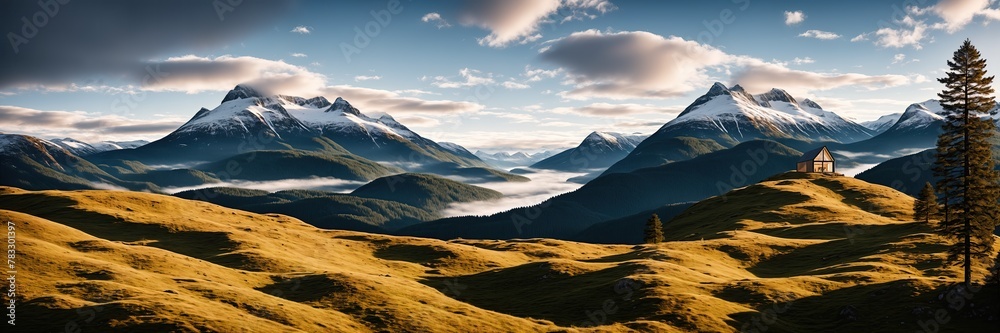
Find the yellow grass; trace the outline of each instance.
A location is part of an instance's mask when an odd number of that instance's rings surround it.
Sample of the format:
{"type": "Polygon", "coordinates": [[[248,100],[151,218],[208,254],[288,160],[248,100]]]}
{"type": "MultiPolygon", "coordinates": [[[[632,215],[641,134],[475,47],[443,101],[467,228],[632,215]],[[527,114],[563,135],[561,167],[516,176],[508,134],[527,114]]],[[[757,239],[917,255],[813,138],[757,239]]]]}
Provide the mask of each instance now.
{"type": "MultiPolygon", "coordinates": [[[[17,235],[19,299],[17,328],[32,331],[63,331],[72,326],[83,332],[124,331],[309,332],[350,331],[370,332],[645,331],[681,332],[687,331],[732,332],[763,318],[769,331],[814,331],[829,330],[918,331],[917,321],[926,318],[912,313],[915,307],[941,308],[932,301],[943,287],[961,278],[958,269],[942,266],[943,240],[931,234],[929,226],[910,220],[911,198],[891,189],[845,177],[786,175],[700,203],[665,226],[669,242],[654,246],[598,245],[546,239],[445,241],[317,229],[288,216],[256,214],[162,195],[116,191],[27,191],[0,187],[0,220],[15,222],[17,235]],[[838,314],[848,305],[858,314],[852,321],[838,314]]],[[[974,329],[990,324],[972,319],[947,323],[947,329],[974,329]]],[[[976,267],[977,276],[984,275],[984,267],[976,267]]]]}

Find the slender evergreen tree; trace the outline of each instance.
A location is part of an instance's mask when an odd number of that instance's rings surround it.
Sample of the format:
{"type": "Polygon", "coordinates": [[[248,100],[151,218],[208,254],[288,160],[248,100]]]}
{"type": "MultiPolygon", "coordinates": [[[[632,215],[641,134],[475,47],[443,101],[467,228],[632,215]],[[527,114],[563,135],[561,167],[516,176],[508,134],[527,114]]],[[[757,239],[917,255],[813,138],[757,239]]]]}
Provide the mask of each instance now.
{"type": "Polygon", "coordinates": [[[984,118],[993,107],[993,76],[987,76],[986,61],[967,39],[948,62],[949,70],[944,78],[937,79],[946,87],[938,96],[945,111],[945,123],[937,144],[937,158],[934,169],[935,174],[940,180],[937,185],[948,211],[947,218],[939,224],[939,233],[956,241],[948,250],[950,262],[961,263],[964,267],[965,286],[971,286],[973,260],[982,260],[990,256],[993,243],[992,233],[996,225],[1000,195],[1000,176],[994,169],[990,140],[995,130],[994,122],[989,118],[984,118]]]}
{"type": "Polygon", "coordinates": [[[644,237],[644,242],[648,244],[654,244],[662,242],[664,239],[662,227],[662,223],[657,214],[654,213],[646,222],[644,237]]]}
{"type": "Polygon", "coordinates": [[[928,182],[927,182],[918,197],[914,204],[914,215],[918,220],[922,220],[929,223],[931,218],[936,217],[938,210],[938,206],[937,198],[934,187],[928,182]]]}

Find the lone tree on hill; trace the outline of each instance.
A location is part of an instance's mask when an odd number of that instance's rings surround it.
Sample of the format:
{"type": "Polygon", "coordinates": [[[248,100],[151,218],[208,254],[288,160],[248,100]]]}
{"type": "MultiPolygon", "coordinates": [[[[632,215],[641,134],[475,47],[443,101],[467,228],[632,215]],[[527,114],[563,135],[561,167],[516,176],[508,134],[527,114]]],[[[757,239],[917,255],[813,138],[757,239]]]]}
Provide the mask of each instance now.
{"type": "Polygon", "coordinates": [[[647,221],[646,224],[644,236],[644,242],[648,244],[654,244],[662,242],[664,239],[662,227],[662,223],[657,214],[654,213],[647,221]]]}
{"type": "Polygon", "coordinates": [[[937,216],[938,210],[938,205],[934,187],[928,182],[927,182],[918,197],[914,204],[914,215],[918,220],[922,220],[929,223],[931,218],[937,216]]]}
{"type": "Polygon", "coordinates": [[[990,141],[996,126],[987,116],[994,103],[991,95],[995,92],[991,85],[994,76],[987,76],[986,61],[967,39],[948,62],[949,70],[946,77],[937,80],[946,87],[938,96],[945,111],[945,123],[937,144],[937,157],[934,170],[935,176],[940,179],[937,186],[949,211],[946,218],[939,225],[938,232],[956,242],[948,250],[948,262],[964,264],[964,281],[967,287],[971,286],[973,260],[983,260],[988,258],[994,241],[992,233],[996,225],[1000,195],[1000,175],[995,171],[990,141]]]}

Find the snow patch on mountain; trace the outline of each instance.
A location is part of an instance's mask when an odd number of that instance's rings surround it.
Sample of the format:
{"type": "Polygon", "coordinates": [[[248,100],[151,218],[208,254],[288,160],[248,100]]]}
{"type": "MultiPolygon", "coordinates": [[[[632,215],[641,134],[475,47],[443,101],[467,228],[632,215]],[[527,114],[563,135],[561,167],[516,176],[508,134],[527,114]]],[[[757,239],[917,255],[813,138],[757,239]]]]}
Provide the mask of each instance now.
{"type": "Polygon", "coordinates": [[[580,146],[600,144],[603,144],[608,146],[630,151],[640,142],[647,137],[639,133],[627,134],[612,132],[603,132],[595,131],[588,135],[583,141],[580,146]]]}
{"type": "Polygon", "coordinates": [[[11,155],[15,155],[27,151],[35,149],[40,144],[48,146],[50,148],[66,150],[57,144],[48,140],[25,135],[15,134],[0,134],[0,153],[11,155]]]}
{"type": "Polygon", "coordinates": [[[134,140],[130,141],[103,141],[90,144],[99,151],[104,151],[126,149],[132,149],[137,148],[149,143],[149,141],[143,140],[134,140]]]}
{"type": "Polygon", "coordinates": [[[944,117],[940,114],[944,113],[944,109],[940,102],[932,99],[924,102],[911,104],[904,112],[899,119],[890,129],[895,131],[904,130],[917,129],[926,127],[944,120],[944,117]]]}
{"type": "Polygon", "coordinates": [[[891,113],[893,114],[884,115],[875,120],[859,123],[862,125],[876,133],[879,133],[883,132],[894,125],[901,117],[903,113],[891,113]]]}
{"type": "Polygon", "coordinates": [[[84,156],[112,150],[127,149],[135,148],[146,144],[149,142],[144,140],[124,141],[103,141],[95,143],[89,143],[70,138],[56,138],[49,141],[69,151],[75,155],[80,156],[84,156]]]}
{"type": "Polygon", "coordinates": [[[456,143],[448,142],[438,142],[439,145],[450,152],[456,154],[466,154],[475,155],[469,151],[464,147],[456,143]]]}

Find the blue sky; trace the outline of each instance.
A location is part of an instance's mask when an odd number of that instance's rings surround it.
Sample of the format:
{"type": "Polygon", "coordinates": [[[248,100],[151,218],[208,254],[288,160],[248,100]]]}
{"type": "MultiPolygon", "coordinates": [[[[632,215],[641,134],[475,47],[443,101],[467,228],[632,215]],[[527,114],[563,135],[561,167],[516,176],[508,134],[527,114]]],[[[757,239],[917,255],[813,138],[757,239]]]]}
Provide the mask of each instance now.
{"type": "MultiPolygon", "coordinates": [[[[456,142],[471,149],[532,151],[572,146],[593,130],[652,133],[718,80],[729,85],[740,83],[756,94],[772,87],[784,88],[800,99],[811,98],[827,109],[861,121],[904,110],[908,104],[934,98],[945,62],[963,40],[970,37],[987,59],[1000,59],[1000,46],[995,42],[1000,28],[1000,5],[994,0],[938,1],[784,1],[734,0],[697,2],[592,0],[332,1],[259,2],[245,0],[234,7],[221,0],[211,6],[203,2],[66,2],[38,28],[38,33],[21,44],[11,33],[24,37],[22,17],[33,18],[46,9],[33,2],[5,3],[3,26],[7,35],[0,72],[0,131],[52,137],[69,136],[91,141],[107,139],[156,139],[185,121],[201,107],[214,108],[229,89],[239,82],[252,82],[273,92],[308,97],[320,94],[332,99],[342,95],[365,113],[388,113],[430,139],[456,142]]],[[[988,69],[997,72],[992,60],[988,69]]]]}

